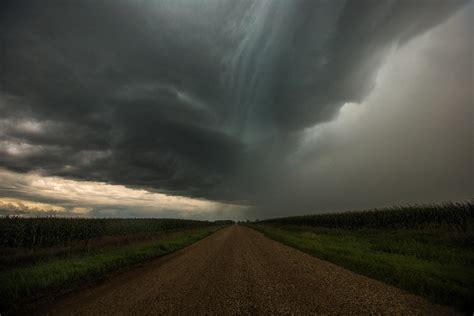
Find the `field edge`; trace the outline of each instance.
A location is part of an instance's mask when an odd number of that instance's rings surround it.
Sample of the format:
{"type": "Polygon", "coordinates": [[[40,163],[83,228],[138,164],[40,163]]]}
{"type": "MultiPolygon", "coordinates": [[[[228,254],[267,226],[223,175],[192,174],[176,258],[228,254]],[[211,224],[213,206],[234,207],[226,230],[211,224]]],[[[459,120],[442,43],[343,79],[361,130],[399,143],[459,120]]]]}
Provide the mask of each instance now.
{"type": "Polygon", "coordinates": [[[368,269],[361,269],[358,263],[352,264],[347,261],[341,260],[329,254],[320,253],[299,243],[290,235],[291,231],[280,226],[276,227],[271,224],[260,224],[245,224],[244,226],[251,228],[261,233],[265,236],[273,240],[308,254],[322,260],[324,260],[351,271],[379,281],[401,289],[416,295],[419,295],[436,304],[440,304],[453,307],[463,313],[467,312],[471,314],[474,307],[470,298],[466,299],[466,296],[472,296],[472,294],[466,293],[460,302],[458,296],[457,301],[452,299],[444,299],[440,300],[438,296],[421,291],[402,282],[394,282],[393,278],[385,277],[379,273],[371,271],[368,269]],[[277,233],[276,230],[282,231],[277,233]]]}
{"type": "Polygon", "coordinates": [[[140,243],[136,245],[128,245],[121,249],[113,248],[87,256],[78,255],[71,258],[58,258],[30,266],[7,271],[0,272],[0,315],[14,314],[24,311],[33,310],[37,303],[46,303],[54,299],[97,284],[103,280],[118,274],[128,271],[136,266],[161,257],[168,255],[185,248],[203,239],[228,226],[229,225],[216,225],[204,227],[194,228],[171,232],[174,238],[140,243]]]}

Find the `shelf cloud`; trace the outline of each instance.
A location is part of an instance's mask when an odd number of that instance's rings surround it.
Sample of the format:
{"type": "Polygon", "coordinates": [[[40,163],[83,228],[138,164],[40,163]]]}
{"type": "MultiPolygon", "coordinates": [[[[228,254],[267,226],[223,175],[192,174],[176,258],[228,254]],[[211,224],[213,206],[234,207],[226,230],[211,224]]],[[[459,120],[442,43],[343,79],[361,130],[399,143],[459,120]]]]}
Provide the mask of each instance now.
{"type": "MultiPolygon", "coordinates": [[[[472,132],[468,118],[472,116],[472,22],[473,3],[468,1],[397,0],[371,1],[173,0],[47,1],[3,1],[0,7],[0,166],[3,176],[0,198],[59,204],[66,210],[78,209],[95,216],[105,216],[99,194],[94,199],[69,195],[59,198],[58,192],[37,194],[31,184],[26,191],[14,184],[30,176],[68,183],[70,189],[94,183],[98,192],[106,188],[128,195],[142,192],[157,199],[147,201],[145,216],[192,216],[192,212],[178,211],[184,198],[223,217],[244,218],[284,215],[402,203],[469,198],[472,193],[472,132]],[[165,196],[181,201],[172,207],[156,197],[165,196]]],[[[107,204],[115,216],[134,216],[129,201],[107,204]]]]}

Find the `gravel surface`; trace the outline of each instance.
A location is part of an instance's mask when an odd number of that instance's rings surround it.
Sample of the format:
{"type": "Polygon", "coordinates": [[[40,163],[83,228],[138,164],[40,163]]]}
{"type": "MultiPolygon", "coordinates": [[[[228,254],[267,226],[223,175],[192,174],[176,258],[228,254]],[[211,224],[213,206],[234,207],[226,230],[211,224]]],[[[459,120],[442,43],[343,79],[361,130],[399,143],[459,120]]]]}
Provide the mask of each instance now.
{"type": "Polygon", "coordinates": [[[434,305],[422,298],[369,278],[359,275],[276,242],[249,228],[233,225],[173,254],[154,260],[95,286],[70,295],[45,308],[43,314],[121,315],[140,314],[169,315],[192,315],[215,314],[221,315],[244,314],[294,314],[298,315],[319,314],[427,314],[431,315],[454,314],[453,310],[447,307],[434,305]]]}

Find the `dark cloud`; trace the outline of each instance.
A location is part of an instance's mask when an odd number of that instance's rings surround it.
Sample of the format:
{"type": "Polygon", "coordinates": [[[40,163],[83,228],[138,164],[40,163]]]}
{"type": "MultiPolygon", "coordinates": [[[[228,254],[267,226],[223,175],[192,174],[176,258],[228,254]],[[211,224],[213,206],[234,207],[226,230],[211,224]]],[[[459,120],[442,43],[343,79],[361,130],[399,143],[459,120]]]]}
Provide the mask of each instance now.
{"type": "Polygon", "coordinates": [[[360,103],[346,103],[333,121],[317,125],[304,131],[299,139],[301,143],[283,160],[272,160],[276,165],[260,170],[261,175],[254,179],[257,194],[253,197],[260,207],[248,210],[247,216],[255,218],[282,216],[293,214],[302,214],[381,207],[399,204],[468,200],[472,198],[474,186],[474,178],[472,137],[473,133],[472,125],[474,93],[471,88],[473,82],[472,63],[473,45],[470,32],[474,6],[470,5],[440,26],[399,48],[392,49],[377,76],[376,85],[372,92],[360,103]]]}
{"type": "Polygon", "coordinates": [[[47,175],[128,185],[181,195],[245,203],[262,203],[259,194],[284,174],[293,174],[286,162],[300,144],[300,132],[310,126],[331,120],[345,102],[362,102],[374,86],[374,78],[388,51],[396,45],[402,46],[410,40],[444,21],[467,1],[418,0],[380,1],[321,1],[305,0],[287,1],[147,0],[83,1],[48,0],[44,1],[3,1],[0,7],[0,166],[18,172],[39,171],[47,175]]]}

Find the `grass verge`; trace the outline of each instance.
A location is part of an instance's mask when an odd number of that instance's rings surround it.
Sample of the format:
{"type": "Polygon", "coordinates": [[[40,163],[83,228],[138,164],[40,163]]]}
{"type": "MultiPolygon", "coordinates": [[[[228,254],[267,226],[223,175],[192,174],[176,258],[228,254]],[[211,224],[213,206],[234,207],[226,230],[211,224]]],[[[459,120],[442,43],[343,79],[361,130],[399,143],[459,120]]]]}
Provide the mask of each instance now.
{"type": "Polygon", "coordinates": [[[110,248],[85,254],[72,255],[68,257],[52,259],[29,266],[15,268],[0,272],[0,313],[4,314],[17,310],[22,302],[34,300],[46,295],[63,290],[77,283],[97,279],[104,275],[117,269],[132,265],[145,260],[170,253],[185,247],[213,233],[224,226],[211,226],[179,232],[173,232],[169,238],[126,246],[110,248]]]}
{"type": "Polygon", "coordinates": [[[253,224],[249,226],[263,233],[268,237],[356,272],[388,283],[426,297],[435,303],[454,306],[463,311],[471,312],[474,308],[474,235],[472,230],[464,232],[408,230],[348,230],[268,224],[253,224]]]}

